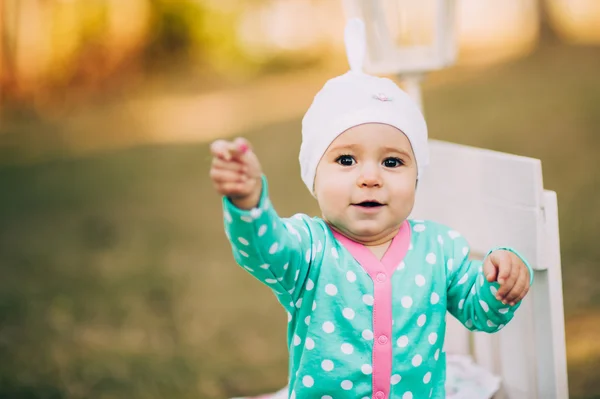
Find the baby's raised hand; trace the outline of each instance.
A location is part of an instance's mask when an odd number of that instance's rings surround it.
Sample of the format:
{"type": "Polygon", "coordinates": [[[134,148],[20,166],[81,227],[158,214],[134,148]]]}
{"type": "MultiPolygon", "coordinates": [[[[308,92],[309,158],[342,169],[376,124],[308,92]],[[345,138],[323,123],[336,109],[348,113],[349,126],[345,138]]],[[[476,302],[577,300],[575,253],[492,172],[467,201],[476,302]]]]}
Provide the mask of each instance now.
{"type": "Polygon", "coordinates": [[[518,256],[512,252],[504,250],[496,250],[486,257],[483,266],[483,272],[489,282],[496,281],[501,285],[496,294],[496,298],[504,303],[513,306],[525,297],[530,287],[530,274],[527,267],[518,256]]]}
{"type": "Polygon", "coordinates": [[[260,199],[262,187],[261,173],[261,167],[257,157],[246,140],[238,137],[235,141],[218,140],[212,143],[210,148],[213,157],[210,172],[210,177],[217,192],[222,195],[228,197],[238,208],[245,209],[251,209],[257,206],[260,199]]]}

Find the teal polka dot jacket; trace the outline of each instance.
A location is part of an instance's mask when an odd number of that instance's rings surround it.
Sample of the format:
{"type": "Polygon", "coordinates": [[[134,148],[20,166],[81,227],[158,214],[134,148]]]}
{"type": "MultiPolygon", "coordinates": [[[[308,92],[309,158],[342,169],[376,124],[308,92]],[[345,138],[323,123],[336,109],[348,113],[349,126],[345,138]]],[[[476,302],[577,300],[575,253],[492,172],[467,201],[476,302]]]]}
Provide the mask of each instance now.
{"type": "MultiPolygon", "coordinates": [[[[225,227],[237,263],[272,290],[288,313],[289,383],[289,397],[330,399],[445,398],[444,386],[446,365],[443,347],[447,310],[469,330],[493,333],[500,330],[511,320],[519,304],[511,307],[495,299],[498,283],[490,283],[484,278],[481,261],[469,259],[469,248],[465,239],[457,232],[435,222],[411,220],[405,221],[382,259],[377,259],[366,247],[332,231],[322,219],[299,214],[289,218],[279,218],[267,197],[267,183],[265,178],[261,199],[257,207],[249,211],[237,209],[227,198],[223,199],[225,227]]],[[[531,276],[533,272],[524,259],[531,276]]]]}

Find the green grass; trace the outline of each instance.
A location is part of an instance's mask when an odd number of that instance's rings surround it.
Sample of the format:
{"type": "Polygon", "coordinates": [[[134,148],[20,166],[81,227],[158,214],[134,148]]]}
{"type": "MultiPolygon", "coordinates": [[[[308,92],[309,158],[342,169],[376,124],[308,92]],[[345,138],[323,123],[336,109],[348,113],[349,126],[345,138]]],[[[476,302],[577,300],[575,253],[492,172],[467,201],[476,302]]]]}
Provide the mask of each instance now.
{"type": "MultiPolygon", "coordinates": [[[[279,389],[286,381],[285,315],[270,292],[234,264],[222,230],[219,198],[213,192],[207,176],[209,161],[207,145],[141,147],[78,159],[65,159],[24,166],[3,165],[0,174],[0,398],[222,398],[279,389]]],[[[600,49],[557,47],[543,49],[525,59],[481,72],[459,83],[427,88],[425,95],[431,137],[542,158],[546,188],[558,191],[559,200],[567,333],[579,327],[568,322],[582,315],[600,316],[600,267],[600,246],[596,244],[600,233],[600,177],[598,173],[600,81],[597,77],[600,49]]],[[[297,157],[300,123],[296,120],[248,132],[270,181],[273,202],[282,216],[298,212],[317,213],[317,207],[300,181],[297,157]]],[[[582,399],[600,397],[597,373],[600,357],[591,355],[583,362],[569,364],[571,395],[582,399]]],[[[590,330],[590,341],[598,334],[590,330]]]]}

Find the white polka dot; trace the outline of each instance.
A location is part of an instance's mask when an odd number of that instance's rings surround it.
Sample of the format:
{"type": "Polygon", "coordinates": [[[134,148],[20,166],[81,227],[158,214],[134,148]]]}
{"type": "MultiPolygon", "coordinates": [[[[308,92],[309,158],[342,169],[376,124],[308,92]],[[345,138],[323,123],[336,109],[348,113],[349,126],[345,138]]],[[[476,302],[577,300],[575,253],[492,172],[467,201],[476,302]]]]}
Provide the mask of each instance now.
{"type": "Polygon", "coordinates": [[[424,383],[427,384],[431,381],[431,372],[427,372],[424,377],[423,380],[424,383]]]}
{"type": "Polygon", "coordinates": [[[277,280],[275,279],[267,279],[269,278],[265,279],[265,282],[269,284],[276,284],[277,282],[277,280]]]}
{"type": "Polygon", "coordinates": [[[270,255],[271,254],[273,254],[277,251],[278,247],[278,243],[273,243],[275,244],[272,244],[269,250],[270,255]]]}
{"type": "Polygon", "coordinates": [[[308,249],[305,254],[305,262],[308,263],[310,262],[311,258],[311,251],[312,250],[308,249]]]}
{"type": "Polygon", "coordinates": [[[374,336],[372,331],[367,329],[363,331],[362,334],[363,339],[368,340],[368,341],[372,340],[374,336]]]}
{"type": "Polygon", "coordinates": [[[428,253],[426,257],[426,262],[432,265],[434,265],[436,263],[437,259],[435,254],[433,253],[428,253]]]}
{"type": "Polygon", "coordinates": [[[352,389],[353,385],[352,381],[348,380],[343,380],[341,384],[342,389],[347,390],[348,390],[352,389]]]}
{"type": "Polygon", "coordinates": [[[328,321],[324,322],[322,327],[325,333],[330,333],[334,332],[335,328],[334,324],[332,322],[328,321]]]}
{"type": "Polygon", "coordinates": [[[412,241],[409,245],[409,246],[408,250],[412,250],[413,248],[413,246],[412,241]]]}
{"type": "Polygon", "coordinates": [[[327,359],[322,361],[321,366],[324,371],[328,371],[328,372],[333,370],[334,366],[333,362],[330,360],[327,359]]]}
{"type": "Polygon", "coordinates": [[[323,399],[334,399],[330,396],[328,395],[324,395],[320,398],[323,399]]]}
{"type": "Polygon", "coordinates": [[[327,284],[325,288],[326,293],[331,296],[332,296],[336,295],[338,291],[336,286],[332,284],[327,284]]]}
{"type": "Polygon", "coordinates": [[[498,326],[493,322],[491,320],[487,320],[487,323],[488,327],[493,328],[498,326]]]}
{"type": "Polygon", "coordinates": [[[509,309],[510,308],[501,308],[503,309],[499,309],[499,313],[504,314],[508,313],[509,309]]]}
{"type": "Polygon", "coordinates": [[[323,249],[322,242],[320,241],[318,241],[317,248],[317,252],[320,253],[323,249]]]}
{"type": "Polygon", "coordinates": [[[425,277],[421,275],[417,275],[415,278],[415,284],[416,282],[417,286],[422,287],[425,283],[426,282],[425,277]]]}
{"type": "Polygon", "coordinates": [[[297,335],[295,334],[293,338],[293,342],[294,346],[297,346],[301,344],[301,338],[297,335]]]}
{"type": "Polygon", "coordinates": [[[305,342],[305,346],[307,350],[311,350],[314,349],[315,345],[315,344],[314,340],[310,338],[306,338],[305,342]]]}
{"type": "Polygon", "coordinates": [[[248,240],[246,240],[246,239],[242,237],[238,237],[238,241],[242,244],[246,246],[250,245],[249,244],[248,240]]]}
{"type": "Polygon", "coordinates": [[[355,315],[355,313],[353,309],[349,308],[345,308],[342,313],[345,318],[350,320],[354,319],[355,315]]]}
{"type": "Polygon", "coordinates": [[[418,354],[414,356],[412,360],[412,365],[415,367],[417,367],[421,365],[422,363],[422,359],[421,355],[418,355],[418,354]]]}
{"type": "Polygon", "coordinates": [[[302,380],[304,386],[308,388],[312,387],[314,384],[314,380],[312,377],[308,376],[304,376],[302,380]]]}
{"type": "Polygon", "coordinates": [[[271,266],[268,264],[264,264],[260,265],[260,268],[265,269],[265,270],[269,268],[271,266]]]}
{"type": "Polygon", "coordinates": [[[473,327],[473,323],[471,319],[469,319],[465,322],[465,326],[470,329],[471,328],[473,327]]]}
{"type": "Polygon", "coordinates": [[[438,294],[434,292],[434,293],[431,294],[431,298],[430,300],[431,304],[437,304],[439,302],[440,298],[438,294]]]}
{"type": "Polygon", "coordinates": [[[306,321],[304,322],[308,325],[310,324],[311,316],[307,316],[304,321],[306,321]]]}
{"type": "Polygon", "coordinates": [[[488,312],[489,310],[489,305],[485,302],[483,300],[479,300],[480,306],[483,308],[484,312],[488,312]]]}
{"type": "Polygon", "coordinates": [[[401,380],[401,376],[397,374],[393,374],[395,375],[392,375],[390,381],[392,385],[394,385],[398,384],[401,380]]]}
{"type": "Polygon", "coordinates": [[[353,353],[354,349],[352,345],[347,343],[345,343],[341,345],[341,349],[343,353],[348,355],[353,353]]]}
{"type": "Polygon", "coordinates": [[[433,332],[428,336],[428,340],[431,345],[434,345],[436,342],[438,337],[437,333],[433,332]]]}
{"type": "Polygon", "coordinates": [[[258,219],[262,214],[262,209],[258,208],[254,208],[250,210],[250,216],[254,219],[258,219]]]}
{"type": "Polygon", "coordinates": [[[437,361],[439,359],[440,351],[438,348],[434,354],[434,359],[437,361]]]}
{"type": "Polygon", "coordinates": [[[400,336],[402,337],[398,338],[397,343],[398,347],[403,348],[407,346],[409,341],[407,336],[400,336]]]}
{"type": "Polygon", "coordinates": [[[303,298],[300,298],[296,303],[296,308],[300,308],[302,304],[303,298]]]}
{"type": "Polygon", "coordinates": [[[413,302],[412,298],[408,296],[406,296],[401,299],[401,303],[404,308],[409,308],[412,306],[413,302]]]}
{"type": "Polygon", "coordinates": [[[292,319],[292,316],[290,312],[287,312],[288,317],[288,321],[289,323],[292,319]]]}
{"type": "Polygon", "coordinates": [[[398,266],[397,269],[400,270],[404,269],[405,267],[405,262],[403,261],[401,261],[398,266]]]}
{"type": "Polygon", "coordinates": [[[239,250],[239,253],[244,257],[249,257],[248,253],[244,252],[246,251],[239,250]]]}
{"type": "Polygon", "coordinates": [[[500,330],[504,328],[506,326],[504,324],[500,324],[497,328],[497,330],[500,330]]]}
{"type": "Polygon", "coordinates": [[[465,300],[463,299],[462,299],[459,301],[458,308],[462,310],[463,309],[465,300]]]}
{"type": "Polygon", "coordinates": [[[447,264],[447,269],[451,271],[453,270],[453,259],[448,259],[447,264]]]}
{"type": "Polygon", "coordinates": [[[227,222],[230,223],[232,222],[232,218],[230,214],[228,213],[230,212],[225,211],[224,213],[224,217],[227,222]]]}
{"type": "Polygon", "coordinates": [[[417,232],[422,232],[426,230],[426,226],[423,224],[416,224],[413,228],[414,231],[417,232]]]}
{"type": "Polygon", "coordinates": [[[307,280],[306,289],[307,291],[311,291],[314,287],[314,282],[310,279],[307,280]]]}
{"type": "Polygon", "coordinates": [[[475,286],[472,286],[470,291],[471,295],[474,295],[476,291],[475,288],[475,286]]]}
{"type": "Polygon", "coordinates": [[[338,253],[336,249],[337,248],[332,248],[331,251],[332,256],[336,259],[338,258],[338,253]]]}
{"type": "Polygon", "coordinates": [[[367,295],[363,295],[362,300],[366,305],[371,306],[373,305],[374,301],[374,300],[373,296],[366,294],[367,295]]]}
{"type": "Polygon", "coordinates": [[[484,284],[484,277],[481,273],[478,278],[480,286],[483,286],[484,284]]]}
{"type": "Polygon", "coordinates": [[[296,397],[295,391],[293,389],[290,395],[290,399],[295,399],[296,397]]]}
{"type": "Polygon", "coordinates": [[[268,228],[267,229],[267,225],[264,225],[264,224],[260,226],[258,230],[258,237],[262,237],[266,232],[268,228]]]}
{"type": "Polygon", "coordinates": [[[412,392],[408,391],[403,394],[402,399],[413,399],[413,396],[412,392]]]}
{"type": "Polygon", "coordinates": [[[467,247],[463,247],[462,252],[462,253],[465,257],[469,252],[469,248],[467,247]]]}
{"type": "Polygon", "coordinates": [[[283,267],[284,270],[287,270],[289,265],[289,263],[286,263],[283,267]]]}
{"type": "Polygon", "coordinates": [[[495,295],[496,297],[497,292],[497,288],[494,286],[490,286],[490,291],[494,297],[495,295]]]}
{"type": "Polygon", "coordinates": [[[441,235],[438,235],[437,238],[438,243],[441,245],[445,244],[444,243],[443,239],[441,235]]]}
{"type": "Polygon", "coordinates": [[[349,270],[346,274],[346,277],[349,282],[351,282],[351,283],[356,281],[356,274],[354,272],[350,271],[349,270]]]}
{"type": "Polygon", "coordinates": [[[423,314],[421,315],[420,315],[417,321],[417,325],[420,327],[423,327],[426,321],[426,316],[427,315],[423,314]]]}
{"type": "Polygon", "coordinates": [[[312,310],[314,311],[316,309],[317,305],[316,306],[316,301],[313,301],[312,310]]]}
{"type": "Polygon", "coordinates": [[[362,374],[368,375],[372,374],[372,366],[368,364],[364,364],[363,366],[362,364],[361,371],[364,373],[362,374]]]}
{"type": "Polygon", "coordinates": [[[452,239],[454,239],[460,236],[460,235],[461,234],[456,231],[450,230],[452,231],[448,231],[448,236],[452,239]]]}
{"type": "Polygon", "coordinates": [[[461,285],[465,283],[468,279],[468,273],[465,273],[458,282],[458,285],[461,285]]]}

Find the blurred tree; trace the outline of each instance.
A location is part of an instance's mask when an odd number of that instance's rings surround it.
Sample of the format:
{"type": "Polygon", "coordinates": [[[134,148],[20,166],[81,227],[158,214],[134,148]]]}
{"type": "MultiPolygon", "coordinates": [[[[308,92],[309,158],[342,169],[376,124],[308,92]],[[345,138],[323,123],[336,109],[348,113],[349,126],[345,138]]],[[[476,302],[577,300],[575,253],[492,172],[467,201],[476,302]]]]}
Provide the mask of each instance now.
{"type": "Polygon", "coordinates": [[[542,44],[556,42],[558,38],[554,28],[553,29],[552,22],[550,17],[549,8],[549,0],[538,0],[539,26],[539,33],[540,41],[542,44]]]}

